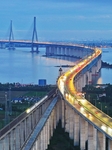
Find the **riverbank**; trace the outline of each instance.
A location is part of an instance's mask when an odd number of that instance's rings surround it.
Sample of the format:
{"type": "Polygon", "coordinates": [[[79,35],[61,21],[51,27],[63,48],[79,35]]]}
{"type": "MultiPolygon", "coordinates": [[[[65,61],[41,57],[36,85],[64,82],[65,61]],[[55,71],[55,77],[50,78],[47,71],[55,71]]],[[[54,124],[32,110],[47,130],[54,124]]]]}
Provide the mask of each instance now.
{"type": "Polygon", "coordinates": [[[112,64],[108,64],[110,63],[104,62],[102,60],[102,68],[108,68],[112,69],[112,64]]]}

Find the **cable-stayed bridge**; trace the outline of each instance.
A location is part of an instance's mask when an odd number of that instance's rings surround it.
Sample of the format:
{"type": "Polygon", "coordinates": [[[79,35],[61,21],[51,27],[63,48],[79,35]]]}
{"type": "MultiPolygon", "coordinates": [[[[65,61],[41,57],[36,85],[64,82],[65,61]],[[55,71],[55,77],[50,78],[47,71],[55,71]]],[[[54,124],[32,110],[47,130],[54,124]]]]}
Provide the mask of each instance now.
{"type": "MultiPolygon", "coordinates": [[[[108,150],[112,150],[112,118],[107,115],[94,106],[81,95],[79,95],[79,91],[81,94],[82,88],[87,84],[93,84],[93,75],[97,74],[101,68],[101,51],[100,49],[83,46],[72,44],[55,43],[45,42],[40,42],[36,41],[34,46],[46,46],[46,56],[56,55],[60,55],[73,57],[77,57],[81,58],[73,68],[70,68],[66,73],[61,73],[58,78],[56,87],[42,99],[15,119],[15,120],[5,127],[0,131],[0,149],[3,150],[46,150],[49,144],[50,139],[53,135],[53,131],[55,130],[60,119],[62,123],[62,127],[65,131],[69,133],[69,138],[74,140],[74,146],[79,145],[81,150],[85,150],[87,144],[88,150],[108,150]]],[[[25,41],[24,40],[24,44],[31,44],[31,42],[25,41]]],[[[13,43],[19,44],[18,41],[13,41],[13,43]]],[[[0,42],[6,43],[6,40],[0,42]]],[[[20,40],[20,44],[22,43],[20,40]]]]}

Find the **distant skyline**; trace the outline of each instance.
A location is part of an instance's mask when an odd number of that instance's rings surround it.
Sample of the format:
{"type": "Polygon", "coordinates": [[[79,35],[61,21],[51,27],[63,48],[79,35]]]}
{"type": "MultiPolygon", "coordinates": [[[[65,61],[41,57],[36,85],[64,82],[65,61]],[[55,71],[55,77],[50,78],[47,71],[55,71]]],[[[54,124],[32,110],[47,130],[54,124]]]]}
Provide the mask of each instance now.
{"type": "Polygon", "coordinates": [[[95,1],[89,0],[79,0],[81,1],[75,0],[56,0],[58,1],[52,0],[34,0],[30,1],[26,0],[15,0],[17,1],[9,0],[5,0],[0,2],[0,39],[8,37],[8,34],[10,22],[11,19],[13,22],[13,31],[15,39],[26,39],[26,37],[30,39],[29,33],[31,35],[32,30],[33,26],[33,19],[35,15],[37,22],[37,27],[36,25],[38,36],[39,41],[49,41],[54,40],[59,41],[70,40],[68,41],[83,40],[111,40],[112,38],[112,3],[110,0],[104,1],[106,0],[99,1],[93,0],[95,1]]]}

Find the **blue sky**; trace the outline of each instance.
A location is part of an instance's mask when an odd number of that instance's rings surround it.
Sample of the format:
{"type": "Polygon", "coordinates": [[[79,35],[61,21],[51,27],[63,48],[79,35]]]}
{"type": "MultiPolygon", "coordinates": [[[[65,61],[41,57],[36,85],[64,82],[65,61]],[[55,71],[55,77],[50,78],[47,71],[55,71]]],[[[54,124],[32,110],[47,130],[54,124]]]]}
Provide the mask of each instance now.
{"type": "Polygon", "coordinates": [[[33,17],[36,16],[37,20],[37,27],[38,37],[40,41],[42,40],[46,41],[57,40],[55,41],[68,40],[108,40],[112,39],[112,2],[108,0],[101,0],[103,1],[97,0],[43,0],[14,0],[5,0],[1,2],[0,7],[0,30],[1,38],[5,38],[5,37],[8,33],[9,26],[10,24],[10,20],[14,21],[13,22],[13,27],[14,37],[17,38],[21,38],[19,39],[25,38],[30,35],[27,35],[32,31],[33,25],[33,17]]]}

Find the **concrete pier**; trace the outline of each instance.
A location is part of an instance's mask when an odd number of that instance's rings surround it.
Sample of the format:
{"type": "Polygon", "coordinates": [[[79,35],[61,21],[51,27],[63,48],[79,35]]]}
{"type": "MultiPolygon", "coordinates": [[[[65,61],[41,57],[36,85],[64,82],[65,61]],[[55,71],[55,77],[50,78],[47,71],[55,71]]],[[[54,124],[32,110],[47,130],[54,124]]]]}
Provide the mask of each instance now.
{"type": "MultiPolygon", "coordinates": [[[[47,150],[48,146],[59,121],[60,119],[62,123],[62,128],[69,134],[69,138],[74,140],[74,146],[80,146],[80,150],[85,150],[87,145],[88,150],[105,150],[106,146],[110,150],[112,149],[112,138],[110,133],[107,134],[101,127],[103,126],[97,125],[98,121],[100,120],[100,124],[102,125],[102,121],[101,119],[97,120],[97,116],[94,120],[89,119],[90,113],[85,107],[85,111],[83,114],[81,111],[82,106],[79,99],[73,95],[68,94],[68,98],[64,94],[68,92],[65,85],[61,92],[55,93],[56,95],[39,104],[38,106],[31,111],[25,112],[20,116],[4,129],[0,133],[0,150],[47,150]]],[[[100,57],[99,57],[86,66],[82,71],[75,76],[74,83],[76,88],[78,92],[82,92],[82,87],[93,82],[93,76],[97,74],[101,67],[101,61],[100,57]]],[[[81,47],[75,46],[74,47],[55,45],[50,45],[46,47],[46,56],[55,55],[69,55],[70,57],[75,56],[82,57],[88,54],[85,47],[81,47]]],[[[112,131],[110,125],[107,130],[112,131]]],[[[85,99],[81,98],[81,102],[85,99]]],[[[93,113],[91,117],[95,117],[93,113]]]]}

